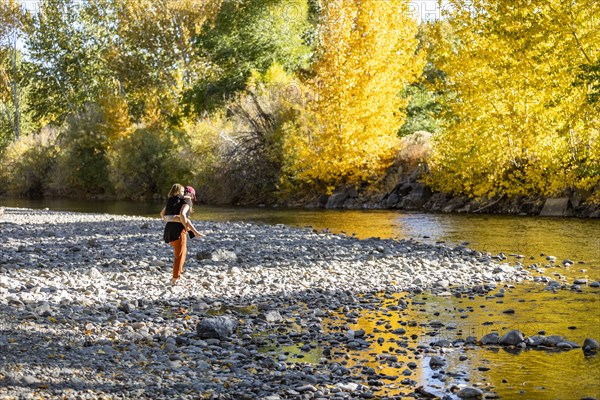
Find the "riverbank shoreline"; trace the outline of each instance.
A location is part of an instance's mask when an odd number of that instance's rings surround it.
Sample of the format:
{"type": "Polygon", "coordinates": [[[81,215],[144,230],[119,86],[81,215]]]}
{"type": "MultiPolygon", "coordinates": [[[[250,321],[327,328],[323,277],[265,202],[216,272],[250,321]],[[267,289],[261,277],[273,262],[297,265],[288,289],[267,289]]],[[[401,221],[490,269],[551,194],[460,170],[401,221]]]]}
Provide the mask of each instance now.
{"type": "Polygon", "coordinates": [[[275,202],[280,206],[296,208],[339,209],[374,209],[423,212],[429,213],[480,214],[554,217],[600,218],[600,204],[595,204],[589,201],[591,194],[584,195],[578,192],[574,192],[570,195],[561,197],[527,196],[484,198],[469,198],[465,196],[454,196],[446,193],[433,191],[427,186],[413,179],[401,181],[390,190],[357,189],[353,187],[339,187],[331,195],[319,194],[312,194],[300,199],[291,199],[275,202]]]}
{"type": "MultiPolygon", "coordinates": [[[[162,220],[149,218],[11,208],[4,208],[0,220],[3,240],[0,244],[0,343],[0,397],[42,396],[46,398],[74,397],[203,398],[366,398],[376,396],[379,387],[397,380],[368,369],[352,370],[343,363],[344,355],[372,346],[375,338],[348,326],[365,310],[378,310],[384,306],[379,292],[394,303],[385,305],[387,312],[401,313],[409,307],[410,297],[425,292],[440,296],[485,296],[496,288],[522,282],[548,283],[555,289],[572,287],[570,282],[554,282],[536,271],[502,264],[502,257],[478,252],[462,246],[428,245],[409,240],[360,239],[307,229],[233,222],[194,222],[207,238],[190,240],[184,282],[172,289],[168,286],[171,270],[171,246],[162,242],[162,220]],[[309,352],[317,347],[323,352],[318,363],[289,362],[281,347],[287,345],[309,352]],[[209,335],[198,326],[216,314],[222,314],[225,331],[234,326],[226,335],[209,335]],[[265,351],[268,346],[278,348],[280,353],[265,351]],[[399,294],[409,296],[405,299],[393,297],[399,294]]],[[[415,353],[415,359],[443,354],[440,349],[398,349],[415,353]]],[[[418,393],[417,383],[406,376],[403,391],[418,393]]],[[[398,364],[397,355],[389,354],[379,361],[398,364]]],[[[400,344],[412,323],[408,318],[406,330],[396,332],[400,344]]],[[[462,380],[457,391],[469,388],[477,384],[462,380]]]]}
{"type": "MultiPolygon", "coordinates": [[[[353,187],[339,187],[330,195],[319,193],[310,193],[300,196],[291,196],[279,199],[274,196],[269,202],[253,201],[241,203],[222,201],[214,201],[204,198],[201,189],[198,199],[201,203],[210,206],[262,207],[296,209],[319,209],[380,210],[421,212],[435,214],[451,214],[533,216],[560,218],[600,219],[600,205],[589,201],[591,193],[584,194],[574,191],[570,195],[561,197],[528,196],[484,198],[470,198],[463,196],[455,196],[441,192],[435,192],[415,179],[403,180],[388,190],[376,190],[371,188],[357,189],[353,187]]],[[[114,195],[96,195],[77,198],[66,197],[70,200],[126,201],[114,195]]],[[[156,194],[150,197],[143,197],[139,199],[160,204],[164,202],[164,196],[156,194]]],[[[63,197],[44,197],[44,199],[59,200],[63,197]]],[[[0,199],[12,197],[0,195],[0,199]]]]}

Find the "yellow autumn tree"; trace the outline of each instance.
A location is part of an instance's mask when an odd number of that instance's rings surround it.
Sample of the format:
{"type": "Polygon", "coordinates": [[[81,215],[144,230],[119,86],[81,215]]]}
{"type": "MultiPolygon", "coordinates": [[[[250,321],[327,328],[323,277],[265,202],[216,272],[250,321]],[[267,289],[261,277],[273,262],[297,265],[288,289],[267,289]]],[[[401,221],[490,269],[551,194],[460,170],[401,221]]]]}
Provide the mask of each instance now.
{"type": "Polygon", "coordinates": [[[318,2],[319,10],[317,61],[314,67],[315,77],[309,84],[311,88],[307,108],[314,117],[311,124],[304,124],[304,129],[294,129],[288,136],[284,147],[287,157],[283,172],[294,182],[331,190],[337,185],[344,183],[358,184],[372,180],[389,166],[398,148],[398,131],[405,119],[406,100],[399,95],[406,85],[416,79],[423,67],[423,57],[416,54],[418,25],[408,11],[408,1],[398,0],[324,0],[318,2]]]}
{"type": "Polygon", "coordinates": [[[215,18],[223,0],[90,0],[87,7],[100,30],[112,33],[103,45],[103,57],[107,62],[112,73],[119,78],[122,93],[126,93],[133,119],[152,123],[155,116],[173,123],[179,123],[183,113],[182,96],[188,90],[201,78],[208,68],[207,61],[196,48],[196,39],[206,25],[215,18]]]}
{"type": "Polygon", "coordinates": [[[600,30],[600,3],[592,0],[534,0],[517,2],[506,0],[450,0],[444,20],[436,25],[436,39],[432,51],[436,66],[444,72],[445,78],[440,87],[447,93],[447,126],[436,139],[433,156],[429,161],[429,183],[437,190],[477,197],[529,195],[559,195],[570,189],[592,189],[600,180],[600,119],[589,101],[589,86],[577,83],[583,65],[590,64],[599,56],[600,30]]]}

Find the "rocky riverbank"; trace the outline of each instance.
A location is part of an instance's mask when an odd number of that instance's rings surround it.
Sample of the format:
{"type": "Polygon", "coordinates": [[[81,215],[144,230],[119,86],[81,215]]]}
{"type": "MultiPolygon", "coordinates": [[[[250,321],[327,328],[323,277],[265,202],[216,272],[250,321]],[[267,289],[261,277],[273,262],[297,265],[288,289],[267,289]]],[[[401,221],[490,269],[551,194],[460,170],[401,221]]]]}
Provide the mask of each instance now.
{"type": "Polygon", "coordinates": [[[447,193],[435,192],[422,183],[418,182],[416,176],[402,180],[388,190],[374,190],[367,188],[363,190],[358,190],[353,187],[341,187],[329,196],[325,195],[315,195],[296,200],[284,201],[283,205],[290,207],[322,208],[331,209],[390,209],[442,213],[473,213],[535,216],[600,218],[600,205],[589,201],[590,195],[574,192],[569,196],[550,198],[538,196],[526,196],[472,199],[464,196],[453,196],[447,193]]]}
{"type": "MultiPolygon", "coordinates": [[[[419,399],[434,396],[410,377],[424,361],[444,377],[444,347],[452,346],[500,345],[502,338],[472,339],[414,347],[410,329],[425,322],[410,319],[405,312],[419,304],[413,297],[426,291],[439,296],[485,296],[499,286],[526,281],[548,283],[548,290],[582,290],[566,281],[555,282],[526,267],[501,264],[502,255],[483,254],[463,247],[430,246],[412,241],[364,240],[306,229],[238,223],[197,222],[206,238],[191,240],[182,284],[170,289],[171,247],[161,241],[163,223],[157,219],[6,208],[0,218],[0,398],[151,398],[298,399],[393,398],[409,394],[419,399]],[[377,332],[395,334],[394,351],[377,353],[376,362],[400,369],[403,376],[386,375],[368,366],[368,360],[354,360],[352,353],[383,343],[377,332]],[[349,328],[364,311],[383,311],[403,319],[403,328],[392,329],[383,321],[372,333],[349,328]],[[313,362],[303,362],[305,353],[317,357],[313,362]],[[405,355],[415,361],[406,363],[398,358],[405,355]]],[[[514,332],[509,339],[512,346],[584,347],[586,352],[594,352],[597,342],[574,343],[564,339],[525,338],[514,332]]],[[[443,389],[445,396],[480,397],[491,390],[455,373],[456,384],[443,389]]],[[[438,332],[445,327],[428,323],[438,332]]]]}

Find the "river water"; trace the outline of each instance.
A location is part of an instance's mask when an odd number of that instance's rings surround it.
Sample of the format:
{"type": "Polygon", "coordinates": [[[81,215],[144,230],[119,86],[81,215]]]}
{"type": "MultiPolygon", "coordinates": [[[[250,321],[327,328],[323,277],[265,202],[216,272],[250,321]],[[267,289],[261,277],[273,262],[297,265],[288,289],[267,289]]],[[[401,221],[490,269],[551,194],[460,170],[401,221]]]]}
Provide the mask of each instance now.
{"type": "MultiPolygon", "coordinates": [[[[587,219],[412,213],[378,210],[363,211],[347,210],[299,210],[260,208],[233,208],[196,206],[192,220],[240,221],[308,227],[365,238],[372,237],[404,239],[411,238],[428,243],[444,242],[451,245],[464,244],[472,248],[497,254],[502,251],[510,264],[520,260],[526,266],[535,263],[547,265],[546,255],[557,256],[557,263],[548,267],[543,274],[558,277],[600,280],[600,221],[587,219]],[[567,269],[561,265],[567,258],[575,263],[567,269]]],[[[559,335],[581,344],[587,336],[600,342],[600,290],[584,286],[582,292],[560,291],[556,293],[545,291],[543,285],[523,284],[506,291],[503,297],[445,298],[424,294],[410,300],[420,305],[410,308],[410,318],[419,321],[437,321],[451,328],[443,333],[450,340],[471,335],[478,337],[495,330],[501,334],[511,329],[519,329],[530,336],[542,331],[549,335],[559,335]],[[503,313],[510,307],[515,313],[503,313]]],[[[496,349],[479,348],[467,352],[467,360],[459,360],[462,351],[446,354],[447,370],[462,374],[463,378],[488,385],[501,399],[565,399],[600,398],[600,354],[586,358],[580,349],[558,352],[528,350],[517,353],[496,349]]],[[[38,208],[57,210],[148,216],[158,216],[162,203],[140,202],[60,200],[53,199],[33,200],[0,198],[0,206],[38,208]]],[[[452,380],[429,368],[425,359],[421,366],[411,378],[432,392],[447,387],[452,380]]],[[[385,319],[395,328],[408,316],[388,312],[364,314],[353,328],[377,333],[375,321],[385,319]]],[[[416,326],[411,333],[419,336],[415,344],[433,340],[423,326],[416,326]]],[[[409,393],[408,388],[402,388],[399,383],[391,383],[383,390],[391,394],[409,393]]],[[[319,348],[301,358],[301,362],[318,362],[319,348]]],[[[375,364],[378,374],[399,375],[402,371],[388,371],[375,364]]],[[[389,351],[391,346],[375,344],[375,350],[389,351]]],[[[286,349],[292,355],[300,353],[295,349],[286,349]]],[[[415,361],[408,357],[403,362],[415,361]]],[[[365,360],[366,355],[356,357],[365,360]]]]}

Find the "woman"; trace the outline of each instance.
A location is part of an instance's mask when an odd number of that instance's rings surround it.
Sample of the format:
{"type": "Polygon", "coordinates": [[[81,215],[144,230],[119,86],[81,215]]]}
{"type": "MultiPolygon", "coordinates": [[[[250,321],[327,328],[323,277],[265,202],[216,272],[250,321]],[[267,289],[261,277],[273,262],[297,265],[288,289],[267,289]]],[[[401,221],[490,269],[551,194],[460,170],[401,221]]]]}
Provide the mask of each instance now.
{"type": "Polygon", "coordinates": [[[166,205],[161,212],[161,217],[168,215],[178,215],[177,220],[170,221],[165,225],[164,234],[164,238],[165,242],[171,244],[174,250],[173,276],[170,284],[174,286],[180,278],[186,258],[187,252],[187,233],[189,229],[195,236],[202,237],[201,233],[197,231],[188,218],[193,206],[193,200],[195,200],[195,192],[194,188],[190,186],[184,187],[179,184],[175,184],[171,189],[166,205]]]}

